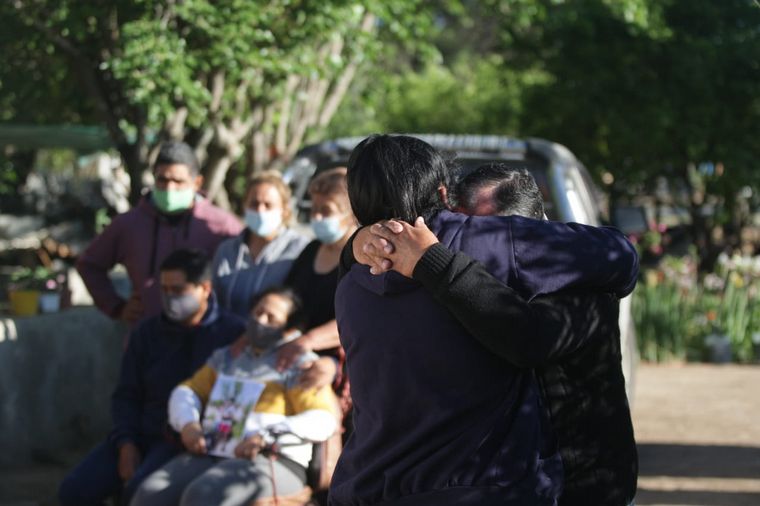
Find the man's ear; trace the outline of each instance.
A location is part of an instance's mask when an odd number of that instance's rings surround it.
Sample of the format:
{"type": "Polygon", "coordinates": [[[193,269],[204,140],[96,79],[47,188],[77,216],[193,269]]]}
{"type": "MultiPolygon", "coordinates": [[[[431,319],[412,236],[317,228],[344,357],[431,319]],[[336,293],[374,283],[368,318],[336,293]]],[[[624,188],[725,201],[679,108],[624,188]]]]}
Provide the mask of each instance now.
{"type": "Polygon", "coordinates": [[[447,189],[445,185],[441,184],[438,188],[438,192],[442,202],[447,209],[451,210],[451,206],[449,202],[447,189]]]}
{"type": "Polygon", "coordinates": [[[195,177],[194,184],[195,191],[197,192],[201,190],[203,185],[204,179],[203,175],[199,175],[195,177]]]}

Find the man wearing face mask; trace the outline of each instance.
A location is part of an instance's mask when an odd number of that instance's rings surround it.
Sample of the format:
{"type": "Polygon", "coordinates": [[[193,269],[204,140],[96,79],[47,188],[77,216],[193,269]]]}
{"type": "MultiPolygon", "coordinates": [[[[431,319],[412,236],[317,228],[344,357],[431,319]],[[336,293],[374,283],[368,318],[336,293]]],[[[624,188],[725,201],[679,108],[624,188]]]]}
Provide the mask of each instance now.
{"type": "Polygon", "coordinates": [[[182,142],[167,142],[162,145],[154,166],[154,187],[135,208],[116,217],[79,257],[77,268],[99,309],[112,318],[124,320],[132,325],[141,318],[158,314],[161,310],[159,286],[157,280],[157,268],[172,251],[181,248],[198,248],[211,257],[223,240],[239,233],[241,229],[240,221],[233,215],[213,205],[198,193],[203,182],[197,159],[191,147],[182,142]],[[115,264],[125,265],[132,288],[132,295],[126,300],[118,296],[107,274],[115,264]]]}
{"type": "Polygon", "coordinates": [[[96,447],[64,480],[59,490],[60,504],[82,506],[100,504],[121,490],[127,500],[143,479],[181,451],[181,447],[166,437],[167,419],[166,406],[172,389],[204,363],[215,349],[228,345],[242,334],[246,327],[244,320],[220,308],[212,292],[209,263],[203,251],[180,249],[169,255],[160,266],[161,314],[144,320],[133,330],[122,360],[119,382],[112,396],[111,407],[113,426],[107,440],[96,447]]]}

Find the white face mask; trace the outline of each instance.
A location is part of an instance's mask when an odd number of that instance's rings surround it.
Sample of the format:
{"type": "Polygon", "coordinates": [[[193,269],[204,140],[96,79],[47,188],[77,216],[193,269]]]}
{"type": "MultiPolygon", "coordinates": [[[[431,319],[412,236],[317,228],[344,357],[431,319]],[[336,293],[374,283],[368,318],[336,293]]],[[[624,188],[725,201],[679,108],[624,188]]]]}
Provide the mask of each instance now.
{"type": "Polygon", "coordinates": [[[256,235],[262,237],[268,237],[275,233],[282,225],[282,210],[278,209],[260,212],[246,209],[245,214],[245,221],[248,228],[256,235]]]}

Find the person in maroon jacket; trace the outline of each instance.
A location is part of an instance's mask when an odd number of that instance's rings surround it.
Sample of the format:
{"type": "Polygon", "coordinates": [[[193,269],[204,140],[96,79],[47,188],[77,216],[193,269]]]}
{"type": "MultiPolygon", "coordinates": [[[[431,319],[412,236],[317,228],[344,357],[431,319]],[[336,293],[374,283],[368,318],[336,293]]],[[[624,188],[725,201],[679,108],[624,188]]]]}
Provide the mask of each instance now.
{"type": "Polygon", "coordinates": [[[200,249],[212,257],[218,245],[227,238],[238,234],[242,227],[237,217],[213,205],[198,193],[203,181],[199,171],[199,164],[191,147],[181,142],[167,142],[162,145],[154,166],[155,185],[150,193],[146,194],[135,208],[116,217],[112,222],[88,247],[78,259],[77,268],[97,307],[111,318],[123,320],[132,325],[142,318],[156,315],[161,312],[160,291],[157,280],[159,264],[171,253],[180,248],[200,249]],[[119,295],[108,277],[108,272],[117,264],[125,265],[132,288],[131,296],[126,300],[119,295]]]}

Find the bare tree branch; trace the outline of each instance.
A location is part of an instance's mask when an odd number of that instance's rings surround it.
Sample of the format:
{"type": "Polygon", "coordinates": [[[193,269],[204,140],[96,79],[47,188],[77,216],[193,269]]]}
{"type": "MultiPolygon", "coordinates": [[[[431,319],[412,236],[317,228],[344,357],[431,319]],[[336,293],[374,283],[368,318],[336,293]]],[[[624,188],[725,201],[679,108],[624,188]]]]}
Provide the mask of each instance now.
{"type": "Polygon", "coordinates": [[[209,108],[210,115],[213,117],[219,112],[221,105],[224,91],[225,79],[224,71],[218,70],[211,75],[211,95],[212,93],[211,101],[209,108]]]}
{"type": "Polygon", "coordinates": [[[279,154],[287,150],[287,138],[290,116],[290,111],[293,101],[293,96],[299,86],[301,79],[298,75],[292,74],[288,76],[285,87],[284,96],[281,102],[279,120],[275,137],[275,148],[279,154]]]}
{"type": "Polygon", "coordinates": [[[195,147],[195,153],[200,165],[204,166],[208,157],[208,148],[210,143],[213,138],[214,134],[214,129],[209,127],[205,127],[195,147]]]}
{"type": "MultiPolygon", "coordinates": [[[[319,127],[323,128],[327,126],[337,110],[341,102],[348,90],[358,68],[359,63],[358,58],[354,57],[339,76],[337,81],[333,86],[327,99],[324,103],[318,122],[319,127]]],[[[369,32],[374,29],[375,21],[375,16],[369,13],[364,16],[361,28],[363,32],[369,32]]]]}

